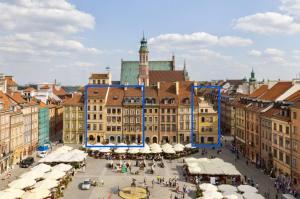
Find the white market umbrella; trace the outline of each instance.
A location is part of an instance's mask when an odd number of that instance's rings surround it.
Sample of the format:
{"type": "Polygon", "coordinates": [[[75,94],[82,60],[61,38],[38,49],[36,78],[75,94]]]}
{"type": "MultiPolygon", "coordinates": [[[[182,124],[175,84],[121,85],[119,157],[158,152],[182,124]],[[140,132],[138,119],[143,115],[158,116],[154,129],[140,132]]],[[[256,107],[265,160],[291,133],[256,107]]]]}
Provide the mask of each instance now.
{"type": "Polygon", "coordinates": [[[179,143],[176,144],[172,147],[176,147],[185,148],[185,146],[183,144],[179,143]]]}
{"type": "Polygon", "coordinates": [[[99,152],[104,153],[110,153],[111,151],[111,149],[109,148],[101,148],[100,147],[99,152]]]}
{"type": "Polygon", "coordinates": [[[42,171],[37,171],[33,170],[22,174],[20,177],[20,178],[31,179],[39,179],[43,177],[45,173],[42,171]]]}
{"type": "Polygon", "coordinates": [[[172,148],[163,148],[163,152],[169,154],[175,154],[176,153],[174,149],[172,148]]]}
{"type": "Polygon", "coordinates": [[[31,167],[31,171],[44,172],[45,173],[51,171],[52,167],[46,164],[42,163],[38,165],[32,168],[31,167]]]}
{"type": "Polygon", "coordinates": [[[218,186],[218,190],[222,192],[237,192],[237,187],[227,184],[223,184],[218,186]]]}
{"type": "Polygon", "coordinates": [[[46,179],[41,181],[40,181],[35,184],[34,187],[40,189],[46,189],[50,190],[51,189],[59,186],[59,181],[51,179],[46,179]]]}
{"type": "Polygon", "coordinates": [[[245,199],[264,199],[266,198],[261,195],[257,193],[251,192],[246,192],[248,193],[244,193],[243,196],[245,199]]]}
{"type": "Polygon", "coordinates": [[[151,144],[150,143],[150,147],[151,149],[156,148],[161,148],[161,146],[159,144],[155,143],[151,144]]]}
{"type": "Polygon", "coordinates": [[[160,148],[151,148],[151,153],[161,153],[162,151],[162,149],[160,148]]]}
{"type": "Polygon", "coordinates": [[[126,153],[126,148],[118,148],[115,150],[113,151],[118,154],[122,154],[126,153]]]}
{"type": "Polygon", "coordinates": [[[211,199],[223,199],[223,195],[219,192],[215,191],[208,190],[210,191],[206,190],[208,191],[205,191],[202,193],[204,198],[211,199]]]}
{"type": "Polygon", "coordinates": [[[243,199],[243,196],[241,194],[233,192],[232,193],[224,192],[223,194],[224,198],[229,199],[243,199]]]}
{"type": "Polygon", "coordinates": [[[44,177],[46,179],[50,179],[57,180],[62,178],[66,175],[65,172],[60,171],[56,170],[54,170],[50,172],[45,174],[44,177]]]}
{"type": "Polygon", "coordinates": [[[168,144],[170,143],[166,143],[162,145],[161,148],[163,149],[172,148],[172,145],[168,144]]]}
{"type": "Polygon", "coordinates": [[[10,188],[6,189],[2,191],[0,191],[0,199],[10,199],[21,198],[21,197],[25,191],[18,189],[17,189],[10,188]]]}
{"type": "Polygon", "coordinates": [[[34,189],[24,193],[22,196],[22,199],[43,199],[49,196],[50,196],[51,192],[49,191],[51,190],[45,189],[35,188],[37,189],[34,189]]]}
{"type": "Polygon", "coordinates": [[[249,185],[241,185],[236,188],[241,192],[248,193],[250,192],[251,193],[255,193],[259,191],[254,187],[249,185]]]}
{"type": "Polygon", "coordinates": [[[68,164],[61,163],[57,165],[52,168],[52,170],[56,170],[64,172],[66,172],[72,169],[73,167],[72,166],[68,164]]]}
{"type": "Polygon", "coordinates": [[[21,189],[21,190],[28,187],[32,187],[36,182],[34,179],[30,178],[21,178],[16,180],[15,180],[8,184],[9,187],[12,188],[17,189],[21,189]]]}
{"type": "Polygon", "coordinates": [[[129,154],[136,154],[140,152],[141,151],[137,148],[130,148],[128,151],[129,154]]]}
{"type": "Polygon", "coordinates": [[[148,148],[144,147],[146,148],[141,148],[139,152],[143,154],[147,154],[151,153],[150,148],[148,148]]]}
{"type": "Polygon", "coordinates": [[[190,142],[189,144],[185,145],[185,148],[190,149],[196,148],[195,147],[194,148],[190,142]]]}
{"type": "Polygon", "coordinates": [[[184,147],[181,147],[177,145],[174,146],[174,151],[176,152],[180,152],[184,150],[184,147]]]}
{"type": "Polygon", "coordinates": [[[199,188],[204,191],[217,191],[218,190],[217,186],[214,185],[209,183],[203,183],[199,185],[199,188]]]}
{"type": "Polygon", "coordinates": [[[189,167],[189,172],[194,175],[196,174],[200,174],[201,172],[201,168],[199,167],[189,167]]]}

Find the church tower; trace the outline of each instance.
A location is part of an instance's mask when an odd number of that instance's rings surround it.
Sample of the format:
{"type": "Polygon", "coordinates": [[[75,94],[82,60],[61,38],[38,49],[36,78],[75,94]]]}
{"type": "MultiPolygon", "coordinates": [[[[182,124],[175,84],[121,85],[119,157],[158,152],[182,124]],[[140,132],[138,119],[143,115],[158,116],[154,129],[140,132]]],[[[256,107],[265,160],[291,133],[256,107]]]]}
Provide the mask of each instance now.
{"type": "Polygon", "coordinates": [[[149,72],[148,55],[149,53],[147,45],[147,41],[145,38],[144,34],[143,33],[143,37],[140,43],[141,43],[139,51],[139,68],[138,83],[140,84],[144,84],[145,86],[149,86],[149,72]]]}

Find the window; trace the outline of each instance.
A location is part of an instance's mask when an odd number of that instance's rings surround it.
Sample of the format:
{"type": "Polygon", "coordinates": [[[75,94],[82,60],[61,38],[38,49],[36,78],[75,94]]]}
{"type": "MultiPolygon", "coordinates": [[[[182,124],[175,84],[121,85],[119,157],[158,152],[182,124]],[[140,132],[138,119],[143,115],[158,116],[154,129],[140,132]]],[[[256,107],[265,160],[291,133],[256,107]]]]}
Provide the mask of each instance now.
{"type": "Polygon", "coordinates": [[[279,151],[279,160],[282,161],[283,161],[283,152],[279,151]]]}
{"type": "Polygon", "coordinates": [[[111,109],[109,107],[107,110],[108,115],[109,114],[111,113],[111,109]]]}
{"type": "Polygon", "coordinates": [[[95,124],[93,124],[93,130],[97,130],[97,125],[95,124]]]}
{"type": "Polygon", "coordinates": [[[279,132],[282,132],[282,125],[279,125],[279,132]]]}
{"type": "Polygon", "coordinates": [[[96,120],[96,114],[94,114],[93,117],[94,120],[96,120]]]}
{"type": "Polygon", "coordinates": [[[97,111],[97,107],[95,105],[94,107],[94,111],[97,111]]]}
{"type": "Polygon", "coordinates": [[[297,119],[297,113],[295,112],[293,112],[293,119],[297,119]]]}
{"type": "Polygon", "coordinates": [[[273,128],[275,130],[277,130],[277,125],[278,124],[274,123],[273,128]]]}
{"type": "Polygon", "coordinates": [[[275,149],[273,149],[273,155],[276,159],[277,157],[277,150],[275,149]]]}
{"type": "Polygon", "coordinates": [[[100,114],[99,117],[100,120],[102,120],[102,114],[100,114]]]}
{"type": "Polygon", "coordinates": [[[158,113],[158,109],[156,107],[155,112],[156,113],[158,113]]]}
{"type": "Polygon", "coordinates": [[[290,165],[290,157],[291,156],[287,155],[286,155],[285,159],[286,157],[285,162],[286,164],[290,165]]]}

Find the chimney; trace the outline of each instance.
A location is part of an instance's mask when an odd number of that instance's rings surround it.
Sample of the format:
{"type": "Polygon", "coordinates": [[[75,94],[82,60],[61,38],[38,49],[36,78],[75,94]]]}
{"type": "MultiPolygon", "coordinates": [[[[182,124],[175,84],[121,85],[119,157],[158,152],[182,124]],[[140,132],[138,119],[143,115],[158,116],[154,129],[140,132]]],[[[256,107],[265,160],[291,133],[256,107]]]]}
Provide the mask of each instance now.
{"type": "Polygon", "coordinates": [[[172,58],[172,71],[175,71],[175,55],[173,53],[172,58]]]}
{"type": "Polygon", "coordinates": [[[197,92],[197,88],[196,85],[197,87],[197,82],[195,82],[193,83],[194,87],[194,92],[195,96],[197,92]]]}
{"type": "Polygon", "coordinates": [[[179,95],[179,82],[178,81],[174,82],[176,83],[176,95],[179,95]]]}

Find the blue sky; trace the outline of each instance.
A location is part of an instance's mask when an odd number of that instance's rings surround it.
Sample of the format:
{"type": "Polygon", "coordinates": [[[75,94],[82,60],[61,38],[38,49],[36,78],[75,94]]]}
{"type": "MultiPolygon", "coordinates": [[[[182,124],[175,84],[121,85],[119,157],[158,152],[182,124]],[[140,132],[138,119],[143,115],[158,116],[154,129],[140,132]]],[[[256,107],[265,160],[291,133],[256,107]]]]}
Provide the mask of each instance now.
{"type": "Polygon", "coordinates": [[[243,78],[248,75],[253,67],[256,72],[258,79],[293,79],[300,73],[300,9],[300,0],[190,0],[153,0],[149,1],[139,0],[118,1],[72,0],[68,1],[62,0],[5,0],[0,2],[0,20],[5,22],[0,25],[0,69],[2,73],[14,75],[16,80],[20,83],[37,82],[49,82],[55,79],[63,84],[85,84],[90,72],[103,72],[106,66],[110,67],[115,80],[119,79],[121,57],[125,60],[137,60],[139,43],[143,29],[148,40],[150,52],[150,60],[168,60],[174,52],[178,70],[182,67],[184,58],[186,60],[191,79],[196,80],[227,79],[243,78]]]}

